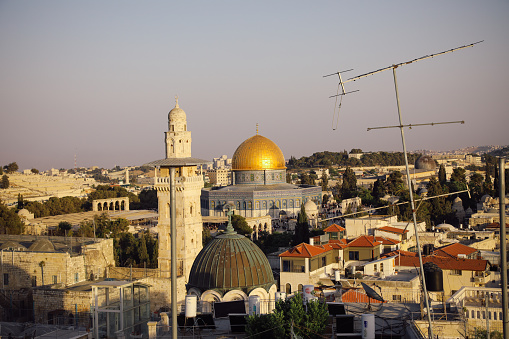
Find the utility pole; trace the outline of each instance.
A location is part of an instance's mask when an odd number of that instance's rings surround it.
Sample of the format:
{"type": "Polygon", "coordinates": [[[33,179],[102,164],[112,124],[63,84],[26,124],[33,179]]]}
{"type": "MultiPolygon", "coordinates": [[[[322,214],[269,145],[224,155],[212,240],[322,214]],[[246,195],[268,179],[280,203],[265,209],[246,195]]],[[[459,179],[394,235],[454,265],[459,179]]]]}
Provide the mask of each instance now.
{"type": "Polygon", "coordinates": [[[505,200],[505,159],[501,157],[499,160],[499,202],[500,224],[500,240],[501,262],[502,305],[503,321],[503,336],[505,339],[509,339],[508,295],[508,291],[507,287],[508,283],[507,270],[507,256],[506,235],[505,200]]]}

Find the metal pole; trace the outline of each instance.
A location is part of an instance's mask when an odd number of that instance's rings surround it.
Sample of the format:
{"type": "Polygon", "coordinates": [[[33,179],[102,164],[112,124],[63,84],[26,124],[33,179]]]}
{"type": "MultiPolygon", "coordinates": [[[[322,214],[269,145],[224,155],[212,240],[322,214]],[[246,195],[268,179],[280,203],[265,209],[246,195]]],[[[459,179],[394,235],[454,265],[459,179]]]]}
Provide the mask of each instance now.
{"type": "Polygon", "coordinates": [[[487,292],[486,291],[485,296],[486,320],[486,328],[487,334],[486,338],[489,339],[490,339],[490,329],[489,322],[490,324],[489,309],[489,293],[487,292]]]}
{"type": "Polygon", "coordinates": [[[499,160],[499,186],[500,228],[500,240],[501,262],[502,305],[503,321],[503,336],[505,339],[509,339],[508,295],[507,284],[508,284],[507,269],[507,259],[506,236],[505,204],[505,159],[501,158],[499,160]]]}
{"type": "Polygon", "coordinates": [[[428,334],[428,339],[433,339],[433,334],[431,316],[431,312],[429,304],[427,291],[423,267],[422,256],[420,246],[418,230],[416,218],[416,213],[411,182],[408,162],[406,146],[404,135],[403,123],[402,122],[399,98],[398,86],[397,85],[396,68],[398,67],[393,67],[393,74],[396,96],[397,105],[399,120],[400,129],[403,147],[407,178],[407,182],[409,191],[412,213],[415,232],[416,240],[416,245],[419,259],[420,271],[425,302],[426,303],[428,323],[429,323],[428,334]]]}
{"type": "Polygon", "coordinates": [[[177,271],[177,255],[176,248],[177,244],[176,239],[176,205],[175,191],[176,193],[175,184],[175,168],[171,167],[170,170],[170,221],[171,243],[171,286],[172,328],[172,338],[177,339],[177,271]]]}

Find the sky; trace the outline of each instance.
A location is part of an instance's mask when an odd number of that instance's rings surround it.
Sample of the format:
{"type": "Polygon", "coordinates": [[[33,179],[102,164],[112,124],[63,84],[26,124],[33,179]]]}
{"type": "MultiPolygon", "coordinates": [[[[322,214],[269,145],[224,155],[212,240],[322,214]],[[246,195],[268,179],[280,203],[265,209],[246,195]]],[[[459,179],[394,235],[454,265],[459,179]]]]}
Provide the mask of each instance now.
{"type": "Polygon", "coordinates": [[[323,75],[350,69],[343,77],[348,78],[394,64],[483,40],[475,46],[400,67],[396,71],[403,125],[464,120],[466,124],[453,124],[405,129],[407,150],[452,150],[470,146],[509,145],[509,94],[507,82],[509,78],[509,2],[468,0],[389,1],[111,1],[1,0],[0,7],[0,166],[16,161],[20,169],[74,168],[75,157],[78,167],[139,166],[165,157],[164,133],[168,128],[168,113],[175,105],[175,95],[179,96],[179,105],[187,114],[188,128],[192,133],[192,156],[208,160],[226,154],[229,158],[243,141],[256,134],[256,123],[260,134],[275,142],[287,158],[306,156],[322,151],[338,152],[358,147],[364,151],[402,151],[401,135],[398,128],[366,131],[371,127],[399,125],[393,74],[387,71],[345,84],[347,91],[359,91],[344,96],[336,130],[332,129],[336,94],[339,79],[323,75]]]}

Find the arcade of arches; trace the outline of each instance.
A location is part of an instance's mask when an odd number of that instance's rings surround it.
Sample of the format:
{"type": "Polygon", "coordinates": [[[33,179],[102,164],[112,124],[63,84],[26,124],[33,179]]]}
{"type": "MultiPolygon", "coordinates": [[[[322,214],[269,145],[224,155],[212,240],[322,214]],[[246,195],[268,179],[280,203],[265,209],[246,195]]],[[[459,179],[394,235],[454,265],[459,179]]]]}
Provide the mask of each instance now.
{"type": "Polygon", "coordinates": [[[121,197],[119,198],[115,198],[99,199],[93,200],[92,204],[93,208],[93,211],[129,211],[129,197],[121,197]]]}

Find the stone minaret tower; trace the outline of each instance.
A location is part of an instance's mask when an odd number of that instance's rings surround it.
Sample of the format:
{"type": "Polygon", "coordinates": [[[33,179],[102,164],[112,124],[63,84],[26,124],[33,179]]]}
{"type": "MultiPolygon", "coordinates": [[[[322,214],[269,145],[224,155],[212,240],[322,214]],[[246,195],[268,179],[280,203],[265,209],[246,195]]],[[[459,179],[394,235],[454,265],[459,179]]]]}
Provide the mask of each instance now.
{"type": "Polygon", "coordinates": [[[202,176],[197,172],[197,166],[208,161],[191,157],[191,132],[187,130],[186,113],[178,106],[178,99],[176,96],[176,105],[168,114],[168,132],[165,132],[166,158],[161,160],[154,161],[148,164],[156,167],[155,189],[157,190],[159,215],[158,229],[159,233],[159,249],[158,264],[162,277],[170,277],[171,263],[170,184],[170,169],[175,168],[175,200],[177,240],[177,261],[178,294],[185,295],[185,283],[187,279],[195,258],[202,248],[202,217],[200,211],[200,195],[204,184],[202,176]]]}

